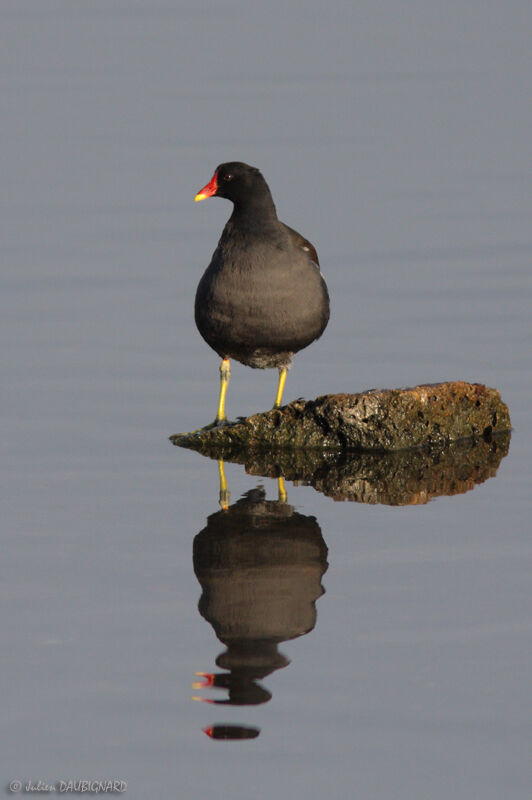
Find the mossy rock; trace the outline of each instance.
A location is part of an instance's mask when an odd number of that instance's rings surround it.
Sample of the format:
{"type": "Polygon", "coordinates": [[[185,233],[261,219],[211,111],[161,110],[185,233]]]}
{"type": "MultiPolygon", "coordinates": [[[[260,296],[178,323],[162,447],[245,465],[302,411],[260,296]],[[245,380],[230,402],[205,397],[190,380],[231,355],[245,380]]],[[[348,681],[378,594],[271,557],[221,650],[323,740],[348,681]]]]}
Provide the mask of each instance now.
{"type": "Polygon", "coordinates": [[[382,389],[353,394],[328,394],[309,401],[297,400],[281,408],[253,415],[223,426],[202,429],[189,434],[176,434],[170,438],[174,444],[208,454],[214,447],[220,452],[242,450],[247,451],[313,449],[337,451],[390,452],[419,448],[438,447],[467,438],[490,438],[494,435],[511,429],[509,411],[497,390],[483,385],[457,381],[390,390],[382,389]]]}

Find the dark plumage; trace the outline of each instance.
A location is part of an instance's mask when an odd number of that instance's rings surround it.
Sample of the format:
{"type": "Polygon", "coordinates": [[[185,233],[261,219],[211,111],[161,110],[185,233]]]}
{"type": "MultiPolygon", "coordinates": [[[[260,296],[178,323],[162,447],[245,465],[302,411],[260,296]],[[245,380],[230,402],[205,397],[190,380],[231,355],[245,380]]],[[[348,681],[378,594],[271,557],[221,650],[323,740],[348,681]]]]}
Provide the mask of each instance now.
{"type": "MultiPolygon", "coordinates": [[[[211,196],[225,197],[234,203],[233,212],[224,229],[211,261],[198,285],[195,304],[195,319],[200,334],[223,360],[221,370],[226,372],[226,385],[229,377],[228,359],[233,358],[253,368],[279,367],[280,385],[275,406],[279,406],[287,368],[294,354],[322,335],[329,318],[329,299],[326,285],[320,272],[316,249],[304,237],[278,220],[269,188],[259,170],[240,162],[231,162],[218,166],[209,184],[196,195],[196,201],[211,196]]],[[[225,421],[224,400],[224,375],[217,422],[225,421]]]]}

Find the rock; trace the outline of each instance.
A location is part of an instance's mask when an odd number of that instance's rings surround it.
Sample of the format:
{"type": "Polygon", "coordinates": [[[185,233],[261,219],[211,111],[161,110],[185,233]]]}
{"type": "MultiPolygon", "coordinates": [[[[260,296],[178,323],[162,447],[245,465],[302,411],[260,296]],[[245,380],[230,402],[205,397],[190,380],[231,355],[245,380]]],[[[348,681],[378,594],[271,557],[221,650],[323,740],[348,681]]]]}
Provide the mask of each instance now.
{"type": "Polygon", "coordinates": [[[497,390],[483,385],[458,382],[420,385],[412,388],[371,390],[354,394],[333,394],[321,396],[311,401],[297,400],[280,409],[256,414],[221,427],[212,427],[186,434],[176,434],[170,438],[174,444],[208,454],[214,448],[220,451],[286,450],[307,449],[389,452],[418,448],[440,447],[462,439],[483,437],[488,440],[495,434],[511,429],[509,411],[497,390]]]}

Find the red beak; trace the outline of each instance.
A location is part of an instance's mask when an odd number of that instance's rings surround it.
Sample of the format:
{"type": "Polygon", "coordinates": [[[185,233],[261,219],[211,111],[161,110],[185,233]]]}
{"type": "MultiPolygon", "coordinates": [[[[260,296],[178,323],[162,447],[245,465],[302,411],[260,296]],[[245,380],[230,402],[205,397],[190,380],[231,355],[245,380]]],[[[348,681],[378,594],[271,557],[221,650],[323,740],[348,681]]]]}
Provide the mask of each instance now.
{"type": "Polygon", "coordinates": [[[212,196],[215,195],[218,188],[217,179],[217,172],[215,172],[210,182],[202,189],[196,195],[194,199],[195,201],[199,201],[212,196]]]}

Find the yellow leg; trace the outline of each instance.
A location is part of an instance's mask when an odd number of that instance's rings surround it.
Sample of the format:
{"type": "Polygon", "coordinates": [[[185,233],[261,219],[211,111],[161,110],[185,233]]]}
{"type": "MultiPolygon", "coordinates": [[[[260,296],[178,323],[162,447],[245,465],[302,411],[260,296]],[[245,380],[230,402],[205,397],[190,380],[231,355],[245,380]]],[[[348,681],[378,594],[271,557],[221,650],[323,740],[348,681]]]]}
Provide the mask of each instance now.
{"type": "Polygon", "coordinates": [[[284,483],[284,479],[281,475],[278,479],[278,501],[284,504],[287,500],[287,495],[284,483]]]}
{"type": "Polygon", "coordinates": [[[230,363],[228,358],[222,360],[220,367],[220,391],[218,409],[215,422],[217,424],[226,421],[225,406],[225,398],[230,379],[231,372],[230,371],[230,363]]]}
{"type": "Polygon", "coordinates": [[[223,460],[218,460],[218,466],[220,483],[219,500],[219,504],[222,510],[227,510],[229,507],[230,497],[230,493],[228,489],[225,473],[224,463],[223,460]]]}
{"type": "Polygon", "coordinates": [[[275,409],[281,408],[282,397],[288,371],[286,367],[281,367],[283,368],[279,368],[279,380],[277,393],[274,405],[275,409]]]}

